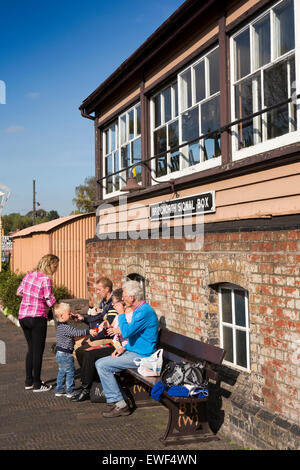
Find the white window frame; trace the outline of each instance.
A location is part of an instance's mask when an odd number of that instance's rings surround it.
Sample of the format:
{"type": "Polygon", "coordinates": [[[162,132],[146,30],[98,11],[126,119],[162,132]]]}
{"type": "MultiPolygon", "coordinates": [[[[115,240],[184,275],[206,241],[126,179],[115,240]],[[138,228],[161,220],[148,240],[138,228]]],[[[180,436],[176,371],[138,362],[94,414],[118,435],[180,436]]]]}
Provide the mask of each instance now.
{"type": "Polygon", "coordinates": [[[222,348],[224,347],[223,330],[223,326],[233,329],[233,362],[225,360],[223,362],[224,364],[236,369],[248,372],[251,372],[250,343],[250,334],[249,311],[249,302],[248,293],[245,289],[240,286],[228,283],[224,283],[219,285],[218,291],[219,305],[219,314],[220,336],[220,344],[222,348]],[[245,292],[245,321],[246,325],[244,327],[242,326],[236,325],[235,313],[234,290],[239,290],[245,292]],[[246,332],[246,351],[247,367],[244,367],[236,363],[236,331],[238,330],[246,332]],[[222,289],[226,289],[231,291],[232,319],[232,323],[228,323],[223,321],[222,303],[222,289]]]}
{"type": "MultiPolygon", "coordinates": [[[[111,197],[118,196],[122,194],[121,188],[126,185],[126,177],[125,172],[120,171],[123,167],[122,168],[122,163],[121,148],[129,144],[129,145],[141,137],[141,133],[137,134],[137,109],[139,106],[141,110],[140,101],[135,104],[122,113],[115,119],[113,123],[105,127],[102,132],[103,138],[102,143],[103,141],[103,154],[102,163],[103,175],[106,176],[105,169],[105,163],[107,155],[110,155],[106,151],[106,131],[112,127],[112,125],[116,124],[116,130],[117,136],[116,143],[116,147],[115,151],[119,152],[119,173],[112,178],[119,177],[119,181],[120,189],[115,191],[110,192],[106,193],[106,181],[104,178],[103,189],[103,200],[111,197]],[[129,119],[126,120],[126,133],[127,137],[125,142],[121,143],[121,120],[124,116],[128,115],[132,110],[134,114],[134,134],[133,138],[129,139],[129,119]]],[[[114,167],[114,157],[113,159],[113,169],[112,174],[116,171],[114,167]]],[[[132,165],[132,155],[130,158],[130,165],[132,165]]]]}
{"type": "MultiPolygon", "coordinates": [[[[172,113],[172,120],[168,121],[167,125],[178,118],[179,132],[179,145],[182,145],[182,115],[193,108],[197,106],[199,107],[199,114],[200,112],[200,105],[219,95],[220,97],[220,90],[210,96],[207,91],[209,68],[205,66],[206,81],[205,85],[206,91],[206,97],[202,100],[196,103],[195,92],[194,73],[191,72],[192,103],[190,107],[182,110],[182,101],[180,81],[183,74],[190,69],[193,72],[193,68],[198,65],[201,61],[208,61],[208,56],[220,47],[217,45],[212,48],[206,53],[200,57],[194,62],[177,74],[178,111],[178,116],[175,117],[172,113]]],[[[170,179],[176,178],[219,166],[222,162],[222,155],[203,161],[191,166],[183,167],[183,157],[179,155],[180,170],[168,173],[162,176],[156,176],[155,167],[155,158],[151,162],[151,170],[153,175],[157,180],[159,182],[167,181],[170,179]]],[[[150,116],[151,148],[151,156],[154,157],[154,132],[158,129],[166,124],[162,122],[160,126],[155,127],[154,98],[175,83],[174,80],[151,97],[150,116]]],[[[169,165],[170,152],[167,150],[167,161],[169,165]]],[[[181,147],[179,151],[180,154],[185,147],[181,147]]],[[[174,107],[173,98],[172,100],[172,111],[174,107]]],[[[152,182],[153,185],[158,183],[152,182]]],[[[200,123],[200,115],[199,117],[199,125],[200,123]]]]}
{"type": "MultiPolygon", "coordinates": [[[[230,39],[230,68],[231,112],[231,120],[235,121],[235,98],[234,87],[236,83],[234,75],[235,62],[234,45],[234,39],[250,26],[250,74],[242,78],[251,77],[256,72],[266,69],[292,55],[295,54],[295,59],[296,95],[300,94],[300,32],[298,26],[300,19],[300,1],[294,0],[295,44],[295,51],[290,51],[274,60],[274,50],[275,46],[273,41],[274,29],[273,12],[274,8],[281,4],[285,0],[280,0],[267,9],[260,15],[256,17],[244,27],[235,33],[230,39]],[[271,62],[261,67],[254,70],[252,52],[254,45],[253,25],[267,14],[271,13],[270,27],[271,31],[271,62]]],[[[298,98],[297,103],[297,129],[281,136],[269,139],[238,150],[237,147],[237,126],[232,128],[232,137],[231,141],[232,149],[232,160],[235,161],[257,154],[273,150],[277,148],[295,143],[300,140],[300,101],[298,98]]],[[[264,107],[263,96],[261,96],[262,104],[262,108],[264,107]]]]}

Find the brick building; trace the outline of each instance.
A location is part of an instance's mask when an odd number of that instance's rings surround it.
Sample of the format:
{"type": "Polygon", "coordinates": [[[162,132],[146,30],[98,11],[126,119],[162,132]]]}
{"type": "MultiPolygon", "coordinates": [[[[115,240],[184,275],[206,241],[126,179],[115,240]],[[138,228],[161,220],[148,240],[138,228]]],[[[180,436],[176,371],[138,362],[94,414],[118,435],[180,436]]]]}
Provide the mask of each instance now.
{"type": "Polygon", "coordinates": [[[164,23],[104,82],[80,106],[81,114],[95,122],[95,169],[97,180],[97,233],[87,243],[89,297],[95,297],[95,280],[100,275],[109,275],[117,286],[128,276],[139,279],[144,285],[147,300],[154,306],[159,316],[169,329],[225,347],[226,353],[220,386],[212,392],[211,408],[212,428],[251,448],[297,449],[300,445],[299,333],[300,291],[300,146],[299,142],[300,34],[294,26],[300,22],[300,3],[292,0],[229,0],[225,2],[188,0],[164,23]]]}

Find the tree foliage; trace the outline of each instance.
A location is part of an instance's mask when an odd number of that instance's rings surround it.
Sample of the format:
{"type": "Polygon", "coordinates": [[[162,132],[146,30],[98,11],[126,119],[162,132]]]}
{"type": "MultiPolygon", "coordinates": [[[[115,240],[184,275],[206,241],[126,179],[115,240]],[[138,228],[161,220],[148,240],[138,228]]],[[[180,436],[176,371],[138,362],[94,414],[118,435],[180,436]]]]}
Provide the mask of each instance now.
{"type": "Polygon", "coordinates": [[[75,192],[76,196],[73,200],[73,202],[76,206],[77,210],[72,213],[82,213],[95,212],[95,207],[94,209],[93,203],[96,198],[96,177],[86,177],[83,184],[80,185],[75,188],[75,192]]]}
{"type": "MultiPolygon", "coordinates": [[[[9,235],[9,233],[29,227],[33,225],[33,220],[31,215],[32,211],[26,215],[22,215],[18,213],[13,213],[6,215],[2,215],[2,226],[4,230],[4,235],[9,235]]],[[[43,211],[43,213],[39,213],[37,210],[37,215],[36,219],[35,224],[39,224],[42,223],[59,218],[59,213],[55,210],[50,210],[49,212],[43,211]]]]}

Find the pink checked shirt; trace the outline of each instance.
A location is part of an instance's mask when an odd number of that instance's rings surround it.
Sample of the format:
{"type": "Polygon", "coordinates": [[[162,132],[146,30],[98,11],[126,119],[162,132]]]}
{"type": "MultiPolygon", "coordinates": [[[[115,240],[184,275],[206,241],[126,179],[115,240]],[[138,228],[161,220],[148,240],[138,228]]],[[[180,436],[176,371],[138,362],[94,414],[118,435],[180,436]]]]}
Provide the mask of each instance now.
{"type": "Polygon", "coordinates": [[[27,317],[47,317],[48,307],[51,307],[56,301],[52,289],[52,281],[48,276],[40,272],[33,271],[26,274],[17,290],[18,294],[22,295],[22,300],[19,311],[19,319],[27,317]]]}

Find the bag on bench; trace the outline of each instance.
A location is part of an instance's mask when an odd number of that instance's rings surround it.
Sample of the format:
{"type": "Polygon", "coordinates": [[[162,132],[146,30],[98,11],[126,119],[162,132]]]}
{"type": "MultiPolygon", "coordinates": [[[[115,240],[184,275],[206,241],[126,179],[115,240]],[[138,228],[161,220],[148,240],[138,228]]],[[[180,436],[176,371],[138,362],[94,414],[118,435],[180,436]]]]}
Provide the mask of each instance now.
{"type": "Polygon", "coordinates": [[[184,362],[180,363],[173,362],[169,362],[163,370],[161,376],[161,380],[162,384],[166,387],[189,385],[202,386],[207,385],[207,382],[205,378],[205,369],[204,365],[200,362],[193,364],[188,364],[184,362]]]}
{"type": "Polygon", "coordinates": [[[159,349],[154,353],[150,356],[139,359],[139,358],[134,360],[135,364],[139,366],[137,370],[137,372],[143,376],[158,376],[162,373],[161,372],[163,361],[163,349],[159,349]]]}

